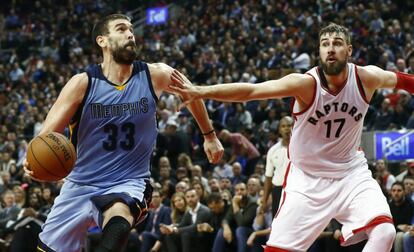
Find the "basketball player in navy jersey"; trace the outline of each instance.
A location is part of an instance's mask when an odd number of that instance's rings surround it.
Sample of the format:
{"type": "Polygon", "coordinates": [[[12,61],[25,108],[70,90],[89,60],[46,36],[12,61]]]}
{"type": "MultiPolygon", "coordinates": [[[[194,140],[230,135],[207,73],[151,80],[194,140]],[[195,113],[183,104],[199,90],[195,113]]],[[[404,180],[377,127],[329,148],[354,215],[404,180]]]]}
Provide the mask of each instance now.
{"type": "Polygon", "coordinates": [[[341,242],[344,246],[368,239],[363,251],[377,252],[390,251],[395,237],[395,231],[390,210],[379,186],[368,169],[367,161],[359,146],[363,123],[370,101],[376,89],[383,88],[395,88],[414,93],[414,75],[397,72],[385,71],[375,66],[358,66],[348,62],[352,52],[351,38],[346,28],[333,23],[320,30],[319,39],[319,51],[322,65],[309,70],[306,74],[291,74],[279,79],[256,84],[242,83],[224,84],[204,87],[194,86],[183,76],[177,72],[172,75],[174,84],[172,87],[179,96],[192,97],[183,104],[194,99],[205,98],[228,102],[239,102],[258,99],[267,99],[287,97],[294,97],[295,101],[293,109],[294,125],[288,153],[291,160],[285,176],[283,198],[272,224],[272,230],[265,251],[306,251],[333,217],[343,224],[341,242]]]}
{"type": "MultiPolygon", "coordinates": [[[[101,19],[93,28],[93,37],[103,54],[103,63],[94,66],[86,72],[73,76],[63,89],[47,116],[40,134],[53,131],[62,133],[66,125],[70,124],[71,140],[76,147],[78,159],[73,170],[67,178],[59,196],[56,200],[39,237],[39,251],[59,251],[70,252],[81,251],[89,227],[98,224],[103,230],[102,239],[96,251],[122,251],[126,243],[131,228],[142,221],[146,216],[146,209],[151,193],[149,182],[150,172],[150,161],[157,134],[156,111],[157,101],[163,91],[169,91],[173,69],[165,64],[148,64],[134,59],[138,56],[130,18],[124,15],[114,14],[101,19]]],[[[189,107],[204,136],[204,148],[210,162],[215,163],[221,159],[223,148],[215,134],[202,100],[193,101],[189,107]]],[[[33,175],[26,161],[25,166],[26,173],[33,175]]]]}

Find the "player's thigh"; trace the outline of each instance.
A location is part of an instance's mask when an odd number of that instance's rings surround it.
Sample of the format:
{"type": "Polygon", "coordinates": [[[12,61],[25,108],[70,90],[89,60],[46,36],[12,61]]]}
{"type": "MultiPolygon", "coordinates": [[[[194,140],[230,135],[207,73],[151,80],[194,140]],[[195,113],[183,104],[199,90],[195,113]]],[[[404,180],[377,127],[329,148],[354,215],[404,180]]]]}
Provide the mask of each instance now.
{"type": "Polygon", "coordinates": [[[283,192],[282,201],[278,212],[273,220],[271,232],[267,245],[291,251],[306,251],[318,237],[320,233],[324,230],[331,220],[333,214],[329,204],[319,203],[297,192],[283,192]]]}
{"type": "Polygon", "coordinates": [[[93,202],[93,215],[96,222],[102,229],[108,221],[114,216],[122,216],[132,224],[135,225],[143,221],[146,217],[148,211],[147,206],[151,200],[152,192],[152,188],[148,181],[144,180],[136,180],[111,187],[105,190],[101,191],[91,198],[91,202],[93,202]]]}
{"type": "Polygon", "coordinates": [[[80,251],[82,245],[86,236],[87,230],[93,223],[92,212],[92,205],[89,199],[89,194],[84,191],[84,195],[80,194],[74,195],[74,190],[78,189],[66,187],[62,188],[61,194],[57,197],[44,225],[42,227],[42,231],[39,237],[42,244],[55,251],[80,251]]]}
{"type": "Polygon", "coordinates": [[[335,218],[343,224],[342,231],[344,240],[343,244],[351,244],[366,239],[365,229],[371,226],[386,222],[392,222],[392,219],[388,203],[377,182],[371,177],[369,172],[364,172],[354,178],[353,182],[348,182],[344,187],[343,193],[338,198],[338,202],[340,202],[335,218]]]}

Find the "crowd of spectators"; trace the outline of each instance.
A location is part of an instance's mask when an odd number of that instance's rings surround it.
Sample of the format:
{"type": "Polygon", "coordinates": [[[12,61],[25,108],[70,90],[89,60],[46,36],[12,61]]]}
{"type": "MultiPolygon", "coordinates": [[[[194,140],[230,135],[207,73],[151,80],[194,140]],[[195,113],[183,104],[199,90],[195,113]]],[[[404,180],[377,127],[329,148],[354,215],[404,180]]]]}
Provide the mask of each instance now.
{"type": "MultiPolygon", "coordinates": [[[[213,1],[189,0],[174,4],[176,18],[172,17],[165,25],[144,26],[142,34],[136,37],[141,60],[149,62],[163,62],[178,69],[199,86],[240,81],[254,83],[277,78],[292,72],[303,72],[318,64],[318,30],[331,21],[346,25],[352,33],[353,53],[352,62],[363,65],[374,64],[386,69],[414,73],[414,5],[411,1],[303,0],[213,1]]],[[[290,99],[278,99],[240,103],[224,103],[208,100],[206,106],[218,134],[227,151],[218,165],[209,165],[202,150],[202,136],[187,110],[176,112],[179,102],[174,95],[164,94],[158,104],[159,135],[154,155],[152,174],[154,206],[146,225],[131,234],[131,249],[144,241],[142,247],[146,251],[170,250],[185,251],[201,244],[200,249],[210,248],[214,251],[223,251],[227,248],[239,251],[260,251],[259,241],[265,241],[266,230],[272,217],[268,212],[257,211],[264,178],[265,157],[268,149],[279,141],[278,128],[279,120],[290,113],[290,99]],[[204,211],[201,218],[192,219],[200,208],[204,211]]],[[[39,132],[46,115],[61,89],[70,78],[100,60],[90,36],[92,24],[104,15],[116,12],[124,13],[149,4],[144,1],[70,0],[45,0],[31,1],[2,1],[0,8],[0,184],[2,203],[0,214],[0,248],[9,247],[13,251],[30,251],[36,242],[36,236],[63,182],[48,184],[34,182],[23,175],[22,165],[29,140],[39,132]]],[[[374,96],[364,124],[364,130],[414,129],[414,97],[403,91],[380,91],[374,96]]],[[[390,174],[373,166],[380,184],[384,185],[384,194],[390,198],[390,205],[400,201],[397,190],[398,184],[387,182],[390,174]]],[[[405,174],[394,180],[404,181],[403,188],[408,196],[403,199],[411,200],[414,186],[409,187],[412,166],[409,162],[405,174]]],[[[397,228],[410,238],[411,219],[395,217],[397,228]]],[[[331,237],[339,238],[336,222],[326,228],[331,237]]]]}

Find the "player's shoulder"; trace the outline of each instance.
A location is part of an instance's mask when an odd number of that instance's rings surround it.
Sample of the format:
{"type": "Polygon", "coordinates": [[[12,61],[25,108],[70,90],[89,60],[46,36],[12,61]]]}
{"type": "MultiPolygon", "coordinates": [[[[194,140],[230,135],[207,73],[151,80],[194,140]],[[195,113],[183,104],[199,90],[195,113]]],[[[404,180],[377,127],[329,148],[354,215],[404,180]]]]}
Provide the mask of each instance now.
{"type": "Polygon", "coordinates": [[[77,74],[76,74],[72,76],[70,80],[67,82],[64,88],[74,95],[78,97],[83,97],[87,89],[89,84],[89,80],[88,76],[86,72],[81,73],[77,74]]]}
{"type": "Polygon", "coordinates": [[[370,88],[376,88],[377,85],[379,80],[380,76],[377,72],[382,71],[382,69],[374,65],[361,66],[357,65],[356,65],[356,72],[362,83],[365,87],[370,88]]]}
{"type": "Polygon", "coordinates": [[[286,76],[289,77],[291,79],[290,83],[295,89],[299,91],[303,90],[307,92],[307,91],[311,89],[316,85],[316,81],[315,77],[311,74],[307,73],[293,73],[286,76]]]}
{"type": "Polygon", "coordinates": [[[158,90],[165,90],[166,88],[166,84],[167,86],[170,82],[171,75],[173,71],[173,68],[168,65],[164,63],[147,63],[151,78],[153,84],[155,89],[158,90]]]}
{"type": "Polygon", "coordinates": [[[153,74],[160,74],[164,73],[168,74],[172,73],[173,69],[172,67],[164,63],[159,62],[157,63],[147,63],[149,69],[152,75],[153,74]]]}
{"type": "Polygon", "coordinates": [[[369,65],[363,66],[355,65],[357,72],[361,79],[362,78],[378,78],[378,72],[380,71],[384,71],[384,70],[377,66],[373,65],[369,65]]]}
{"type": "Polygon", "coordinates": [[[81,72],[83,73],[80,73],[73,75],[69,81],[68,81],[67,85],[82,86],[87,86],[89,81],[88,76],[86,72],[81,72]]]}

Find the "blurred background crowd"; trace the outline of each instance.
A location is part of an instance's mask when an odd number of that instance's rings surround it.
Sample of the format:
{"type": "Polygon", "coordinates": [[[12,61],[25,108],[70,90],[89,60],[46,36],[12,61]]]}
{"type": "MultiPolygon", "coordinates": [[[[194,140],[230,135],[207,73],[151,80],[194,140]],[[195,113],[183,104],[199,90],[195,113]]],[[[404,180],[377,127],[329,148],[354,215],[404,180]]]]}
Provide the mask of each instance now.
{"type": "MultiPolygon", "coordinates": [[[[414,2],[383,0],[367,1],[347,0],[253,0],[239,1],[217,0],[206,1],[190,0],[174,4],[180,17],[158,26],[143,25],[136,38],[141,60],[148,62],[163,62],[179,70],[197,85],[207,85],[242,81],[255,83],[278,78],[293,72],[304,72],[318,64],[318,30],[332,20],[348,27],[352,35],[353,53],[352,62],[362,65],[373,64],[386,69],[414,74],[414,2]]],[[[269,148],[280,142],[280,119],[290,115],[290,99],[278,99],[240,103],[205,102],[217,133],[226,148],[225,154],[218,165],[209,165],[203,151],[203,137],[187,110],[176,112],[180,102],[174,95],[164,94],[158,104],[158,119],[159,135],[153,157],[152,180],[154,188],[152,209],[147,223],[131,233],[129,251],[193,251],[197,249],[205,251],[262,251],[259,244],[264,244],[272,216],[270,203],[260,200],[264,192],[266,159],[269,148]],[[194,212],[199,212],[196,221],[192,219],[194,212]]],[[[82,72],[100,59],[93,45],[90,33],[93,24],[102,16],[116,12],[129,14],[134,9],[173,4],[168,1],[49,0],[30,1],[9,0],[1,2],[0,16],[0,188],[2,203],[0,214],[0,250],[28,251],[35,246],[37,234],[64,181],[53,183],[37,183],[23,176],[22,163],[25,157],[28,141],[39,132],[46,115],[62,88],[72,75],[82,72]]],[[[397,230],[401,233],[395,246],[395,251],[408,251],[414,231],[410,231],[414,214],[414,162],[403,162],[390,172],[385,161],[377,159],[369,165],[390,203],[397,230]]],[[[380,91],[374,96],[364,123],[364,131],[403,129],[414,129],[414,97],[403,91],[380,91]]],[[[360,251],[360,246],[346,249],[339,249],[340,224],[333,221],[310,250],[315,251],[360,251]]],[[[99,233],[92,229],[84,250],[93,251],[94,239],[99,233]]]]}

